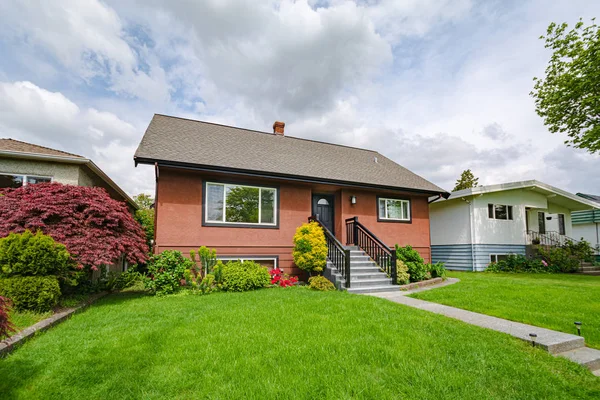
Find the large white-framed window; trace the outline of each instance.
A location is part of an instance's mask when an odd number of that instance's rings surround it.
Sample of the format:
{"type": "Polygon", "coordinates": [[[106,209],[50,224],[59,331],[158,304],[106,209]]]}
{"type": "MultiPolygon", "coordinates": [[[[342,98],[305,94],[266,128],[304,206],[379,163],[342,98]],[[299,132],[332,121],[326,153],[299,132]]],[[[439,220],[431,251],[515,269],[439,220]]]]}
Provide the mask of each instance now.
{"type": "Polygon", "coordinates": [[[270,269],[274,269],[278,267],[278,256],[238,256],[240,257],[232,256],[218,256],[218,260],[223,261],[225,263],[229,261],[253,261],[257,263],[270,269]]]}
{"type": "Polygon", "coordinates": [[[206,182],[205,187],[204,223],[209,224],[238,225],[250,225],[275,227],[277,225],[278,199],[278,189],[274,187],[269,187],[213,182],[206,182]]]}
{"type": "Polygon", "coordinates": [[[492,204],[488,204],[488,216],[490,219],[505,220],[513,220],[513,206],[511,205],[492,204]]]}
{"type": "Polygon", "coordinates": [[[490,262],[506,261],[508,254],[490,254],[490,262]]]}
{"type": "Polygon", "coordinates": [[[52,182],[53,177],[34,175],[7,173],[0,172],[0,188],[18,188],[24,186],[32,184],[43,183],[47,183],[52,182]]]}
{"type": "Polygon", "coordinates": [[[383,221],[394,221],[411,222],[411,213],[410,200],[378,197],[378,220],[383,221]]]}

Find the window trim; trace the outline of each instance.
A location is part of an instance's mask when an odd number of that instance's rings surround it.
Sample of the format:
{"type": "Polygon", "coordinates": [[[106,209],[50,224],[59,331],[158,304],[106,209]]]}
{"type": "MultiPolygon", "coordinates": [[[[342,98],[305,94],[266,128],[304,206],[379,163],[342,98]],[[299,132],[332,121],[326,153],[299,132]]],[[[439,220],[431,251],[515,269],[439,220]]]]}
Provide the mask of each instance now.
{"type": "MultiPolygon", "coordinates": [[[[202,185],[202,226],[211,227],[245,228],[268,229],[279,229],[280,213],[280,189],[279,185],[269,185],[250,183],[246,183],[242,181],[232,181],[213,179],[208,180],[203,180],[202,185]],[[262,223],[230,222],[207,221],[207,200],[206,202],[207,184],[211,184],[230,185],[234,185],[258,188],[275,189],[275,223],[271,224],[262,223]]],[[[259,211],[260,209],[260,200],[259,202],[259,211]]]]}
{"type": "Polygon", "coordinates": [[[229,255],[217,256],[217,260],[224,261],[253,261],[255,262],[260,261],[264,261],[268,260],[270,261],[274,261],[274,269],[279,268],[279,255],[239,255],[229,255]]]}
{"type": "Polygon", "coordinates": [[[10,172],[0,172],[0,175],[15,176],[19,176],[23,177],[23,185],[20,187],[25,187],[29,185],[27,181],[28,177],[37,178],[50,179],[50,183],[54,183],[54,177],[52,176],[48,176],[33,174],[12,173],[10,172]]]}
{"type": "Polygon", "coordinates": [[[490,253],[489,255],[490,263],[494,262],[498,262],[498,256],[507,256],[511,254],[509,253],[490,253]],[[495,261],[491,258],[494,257],[497,259],[495,261]]]}
{"type": "MultiPolygon", "coordinates": [[[[412,224],[412,200],[409,198],[403,198],[383,196],[376,196],[376,209],[377,221],[380,222],[403,223],[412,224]],[[380,200],[394,200],[403,201],[408,203],[408,209],[409,217],[408,219],[382,218],[379,214],[379,204],[380,200]]],[[[387,204],[385,209],[387,214],[387,204]]]]}
{"type": "Polygon", "coordinates": [[[487,203],[487,211],[488,219],[494,220],[497,221],[514,221],[514,206],[509,204],[508,204],[487,203]],[[505,219],[501,219],[496,217],[496,206],[502,206],[506,207],[506,212],[507,218],[505,219]],[[493,212],[493,217],[490,217],[490,205],[493,212]],[[509,210],[510,207],[510,212],[509,210]]]}

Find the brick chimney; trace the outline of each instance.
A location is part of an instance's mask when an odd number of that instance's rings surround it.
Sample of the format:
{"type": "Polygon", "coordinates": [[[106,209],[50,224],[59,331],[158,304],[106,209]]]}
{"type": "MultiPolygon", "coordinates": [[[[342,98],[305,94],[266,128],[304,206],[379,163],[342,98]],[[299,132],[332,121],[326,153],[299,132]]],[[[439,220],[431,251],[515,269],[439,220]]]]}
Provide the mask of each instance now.
{"type": "Polygon", "coordinates": [[[274,134],[280,135],[283,136],[284,134],[285,122],[275,121],[273,125],[274,134]]]}

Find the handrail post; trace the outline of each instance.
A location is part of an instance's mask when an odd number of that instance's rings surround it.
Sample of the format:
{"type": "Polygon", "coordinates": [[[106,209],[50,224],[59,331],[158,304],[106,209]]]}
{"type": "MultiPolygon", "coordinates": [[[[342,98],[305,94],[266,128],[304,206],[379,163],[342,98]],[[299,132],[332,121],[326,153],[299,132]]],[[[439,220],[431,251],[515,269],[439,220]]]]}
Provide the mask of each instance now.
{"type": "Polygon", "coordinates": [[[391,250],[391,272],[392,284],[396,284],[397,282],[397,262],[396,253],[394,249],[392,252],[391,250]]]}
{"type": "Polygon", "coordinates": [[[358,217],[356,216],[354,216],[353,221],[354,219],[353,226],[353,243],[356,247],[358,244],[358,217]]]}
{"type": "Polygon", "coordinates": [[[345,251],[344,249],[345,259],[345,280],[346,278],[345,288],[348,289],[351,287],[351,274],[350,261],[351,263],[350,254],[350,250],[346,249],[345,251]]]}

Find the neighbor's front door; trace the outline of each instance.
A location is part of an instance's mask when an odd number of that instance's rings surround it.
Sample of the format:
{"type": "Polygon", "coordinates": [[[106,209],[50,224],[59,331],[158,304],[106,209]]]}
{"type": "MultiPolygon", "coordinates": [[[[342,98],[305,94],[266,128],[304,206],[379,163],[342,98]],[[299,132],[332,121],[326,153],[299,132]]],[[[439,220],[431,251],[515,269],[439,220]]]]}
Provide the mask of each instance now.
{"type": "Polygon", "coordinates": [[[334,195],[313,195],[312,208],[312,213],[318,217],[318,218],[323,224],[326,227],[334,234],[334,195]]]}

